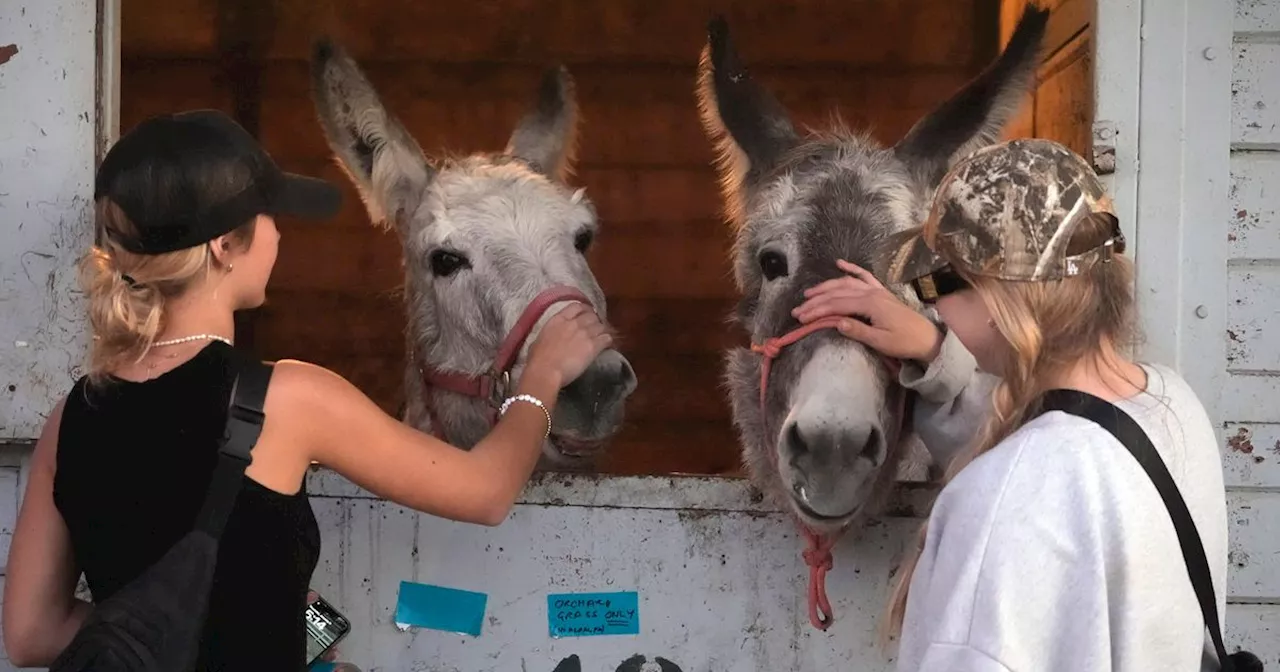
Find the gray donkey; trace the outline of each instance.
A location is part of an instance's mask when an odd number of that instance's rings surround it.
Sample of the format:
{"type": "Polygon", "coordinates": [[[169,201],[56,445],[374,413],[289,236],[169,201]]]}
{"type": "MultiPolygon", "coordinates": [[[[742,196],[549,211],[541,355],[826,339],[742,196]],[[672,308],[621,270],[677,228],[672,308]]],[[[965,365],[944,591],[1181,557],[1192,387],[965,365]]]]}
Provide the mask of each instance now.
{"type": "MultiPolygon", "coordinates": [[[[599,227],[594,207],[583,191],[566,184],[574,158],[578,119],[573,83],[564,67],[549,69],[539,86],[532,109],[518,122],[504,151],[430,160],[389,110],[351,57],[325,37],[315,43],[312,56],[312,94],[327,141],[360,193],[372,222],[396,228],[402,243],[407,317],[404,421],[416,428],[435,434],[460,447],[471,448],[496,422],[496,407],[513,389],[524,366],[524,357],[541,324],[569,300],[588,302],[606,320],[606,300],[584,257],[599,227]]],[[[623,421],[625,401],[637,387],[635,374],[625,357],[612,348],[602,353],[583,375],[560,391],[542,465],[581,465],[618,431],[623,421]]]]}
{"type": "MultiPolygon", "coordinates": [[[[893,147],[882,147],[871,138],[839,128],[800,135],[775,97],[749,75],[733,47],[724,19],[712,20],[699,68],[698,101],[704,128],[715,146],[727,216],[735,228],[734,273],[742,296],[734,318],[751,334],[753,349],[735,348],[727,353],[725,378],[749,476],[776,504],[796,515],[812,546],[806,556],[820,589],[835,534],[858,527],[877,512],[892,488],[910,431],[906,393],[896,382],[897,365],[830,329],[802,330],[790,311],[803,301],[802,290],[840,274],[835,260],[842,258],[872,270],[887,236],[920,223],[932,191],[953,161],[995,140],[1032,86],[1048,12],[1029,5],[1004,52],[996,62],[918,123],[893,147]]],[[[911,305],[923,309],[909,288],[890,288],[911,305]]],[[[830,621],[817,616],[811,600],[811,620],[822,629],[830,621]]]]}

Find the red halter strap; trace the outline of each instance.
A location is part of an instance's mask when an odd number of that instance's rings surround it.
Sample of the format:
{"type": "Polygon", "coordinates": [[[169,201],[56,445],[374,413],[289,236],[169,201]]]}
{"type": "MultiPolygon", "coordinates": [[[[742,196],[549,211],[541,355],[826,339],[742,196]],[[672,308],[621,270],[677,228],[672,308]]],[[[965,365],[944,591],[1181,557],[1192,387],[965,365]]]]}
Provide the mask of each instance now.
{"type": "MultiPolygon", "coordinates": [[[[792,514],[806,541],[806,547],[802,556],[810,570],[808,593],[809,616],[812,624],[817,629],[825,631],[833,621],[834,616],[825,589],[825,575],[833,566],[833,547],[843,533],[843,529],[831,534],[822,534],[813,530],[798,517],[792,514]]],[[[777,337],[770,338],[759,344],[752,344],[751,350],[762,355],[759,400],[762,424],[765,418],[768,383],[772,363],[781,353],[784,348],[819,330],[836,329],[843,318],[837,317],[827,317],[815,321],[777,337]]],[[[905,422],[906,402],[906,390],[899,390],[897,407],[899,424],[892,435],[887,437],[891,447],[900,440],[905,422]]],[[[881,359],[895,379],[901,369],[901,361],[882,355],[881,359]]],[[[776,450],[770,450],[769,455],[777,471],[777,459],[776,450]]]]}
{"type": "MultiPolygon", "coordinates": [[[[498,408],[507,395],[510,382],[510,371],[536,323],[552,305],[565,301],[576,301],[592,306],[591,301],[577,288],[562,285],[549,288],[538,294],[528,305],[501,345],[489,369],[478,375],[442,371],[420,362],[419,369],[425,389],[437,388],[483,400],[489,405],[488,412],[491,424],[496,422],[498,408]]],[[[424,394],[424,403],[432,425],[432,434],[443,440],[443,429],[429,399],[424,394]]]]}

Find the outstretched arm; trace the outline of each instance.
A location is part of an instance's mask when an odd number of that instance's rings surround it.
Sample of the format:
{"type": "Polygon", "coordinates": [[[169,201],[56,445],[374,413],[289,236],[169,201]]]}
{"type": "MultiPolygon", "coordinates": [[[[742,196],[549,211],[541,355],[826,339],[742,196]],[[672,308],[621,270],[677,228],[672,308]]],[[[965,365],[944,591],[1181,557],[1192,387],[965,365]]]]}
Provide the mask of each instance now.
{"type": "Polygon", "coordinates": [[[338,375],[320,367],[293,361],[278,362],[266,402],[268,420],[261,440],[302,447],[301,464],[317,461],[379,496],[426,513],[461,521],[497,526],[505,519],[536,465],[547,431],[547,415],[553,415],[559,389],[577,377],[613,340],[590,308],[575,303],[556,314],[543,328],[532,346],[515,394],[527,394],[545,403],[546,412],[530,403],[514,403],[487,435],[470,450],[463,450],[418,431],[387,415],[356,387],[338,375]]]}
{"type": "Polygon", "coordinates": [[[19,667],[41,667],[50,664],[72,639],[91,608],[89,604],[75,597],[74,592],[80,572],[73,557],[69,531],[53,500],[53,487],[59,426],[64,403],[60,402],[49,416],[34,449],[29,477],[13,537],[8,560],[3,603],[3,625],[4,645],[12,663],[19,667]]]}

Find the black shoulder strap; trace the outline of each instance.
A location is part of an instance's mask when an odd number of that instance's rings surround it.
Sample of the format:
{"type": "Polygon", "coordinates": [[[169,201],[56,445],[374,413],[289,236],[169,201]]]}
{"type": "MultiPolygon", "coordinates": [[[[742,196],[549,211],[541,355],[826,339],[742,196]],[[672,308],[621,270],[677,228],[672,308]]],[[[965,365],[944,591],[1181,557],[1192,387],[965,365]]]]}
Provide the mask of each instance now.
{"type": "Polygon", "coordinates": [[[1204,618],[1224,672],[1236,672],[1233,657],[1227,656],[1221,635],[1216,601],[1210,573],[1201,538],[1188,509],[1162,459],[1141,427],[1126,413],[1114,405],[1093,395],[1077,390],[1058,389],[1047,392],[1043,398],[1042,411],[1059,410],[1091,420],[1109,432],[1124,445],[1147,473],[1164,502],[1174,525],[1186,566],[1204,618]]]}
{"type": "Polygon", "coordinates": [[[216,539],[220,538],[228,517],[243,484],[243,474],[252,460],[251,453],[260,435],[264,418],[264,401],[273,370],[271,366],[247,356],[237,354],[232,357],[239,369],[230,396],[227,421],[219,450],[218,459],[202,508],[197,518],[195,527],[206,532],[216,539]]]}

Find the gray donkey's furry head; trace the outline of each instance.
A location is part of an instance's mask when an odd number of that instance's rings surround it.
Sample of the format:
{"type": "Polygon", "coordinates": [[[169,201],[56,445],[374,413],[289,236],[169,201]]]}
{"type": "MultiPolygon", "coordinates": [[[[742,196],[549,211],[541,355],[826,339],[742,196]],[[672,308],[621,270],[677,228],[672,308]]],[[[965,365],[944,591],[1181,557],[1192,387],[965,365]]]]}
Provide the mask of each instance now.
{"type": "MultiPolygon", "coordinates": [[[[453,445],[470,448],[489,431],[485,401],[425,386],[417,364],[470,376],[488,369],[500,345],[535,296],[553,285],[572,285],[587,296],[602,319],[606,317],[605,299],[584,256],[599,227],[594,207],[583,191],[566,184],[574,158],[578,119],[572,79],[563,67],[548,70],[537,91],[532,108],[517,124],[504,151],[431,161],[382,101],[354,60],[326,38],[316,42],[312,58],[312,88],[319,119],[330,147],[360,193],[372,221],[395,228],[403,242],[407,330],[406,421],[424,431],[432,429],[428,403],[443,426],[438,428],[453,445]]],[[[544,455],[561,463],[593,452],[622,425],[624,403],[637,385],[629,362],[615,350],[607,350],[577,379],[561,390],[544,455]]],[[[554,305],[534,327],[512,372],[513,384],[519,379],[528,345],[535,340],[542,323],[559,309],[554,305]]]]}
{"type": "MultiPolygon", "coordinates": [[[[800,135],[775,97],[748,74],[733,47],[725,21],[713,19],[700,63],[698,97],[704,127],[716,147],[727,214],[735,228],[734,271],[742,297],[735,316],[757,344],[800,326],[790,311],[802,302],[804,289],[841,274],[835,261],[842,258],[875,269],[880,248],[890,234],[917,225],[937,183],[954,160],[996,140],[1032,85],[1048,12],[1031,5],[1027,9],[1004,53],[994,64],[913,127],[897,145],[888,148],[839,128],[800,135]]],[[[888,445],[901,418],[889,402],[895,381],[875,353],[828,330],[816,332],[784,350],[773,366],[763,418],[759,403],[760,357],[743,348],[728,352],[726,380],[748,472],[759,487],[815,529],[830,531],[865,520],[889,492],[896,475],[902,444],[888,445]]],[[[921,306],[903,287],[893,289],[913,306],[921,306]]]]}

